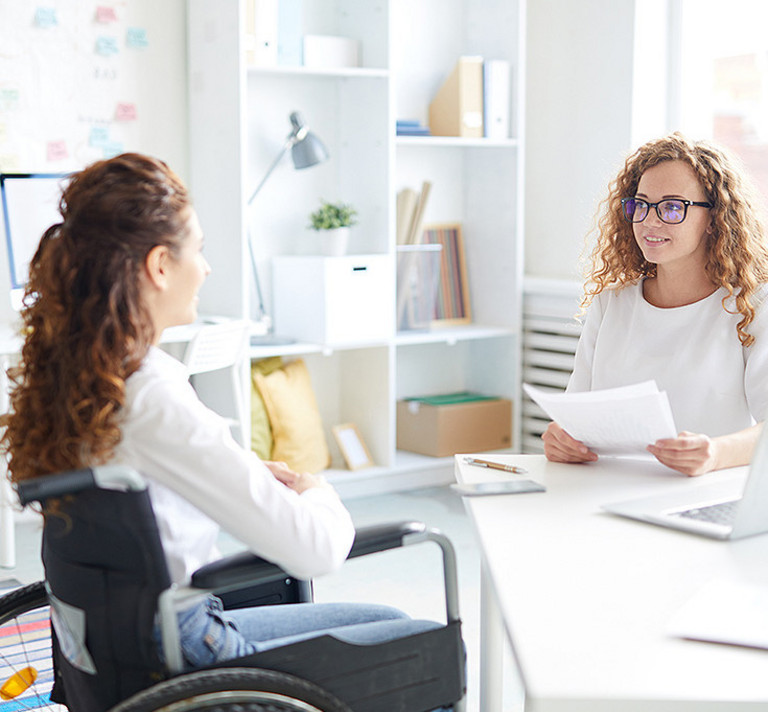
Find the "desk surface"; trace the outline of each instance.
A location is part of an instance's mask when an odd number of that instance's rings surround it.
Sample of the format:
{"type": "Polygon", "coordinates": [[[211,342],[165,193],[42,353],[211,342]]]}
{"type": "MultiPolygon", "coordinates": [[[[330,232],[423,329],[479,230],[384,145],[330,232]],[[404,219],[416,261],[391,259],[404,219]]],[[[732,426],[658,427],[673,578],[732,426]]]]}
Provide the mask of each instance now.
{"type": "MultiPolygon", "coordinates": [[[[525,466],[531,478],[547,486],[547,493],[464,498],[484,554],[484,575],[488,576],[526,687],[527,709],[544,710],[670,710],[731,710],[734,702],[763,701],[759,708],[768,710],[768,652],[678,639],[666,633],[675,612],[708,582],[719,579],[768,583],[768,534],[733,542],[716,541],[610,515],[601,511],[600,504],[719,481],[732,483],[736,490],[743,481],[747,468],[736,468],[689,479],[654,462],[605,459],[590,465],[557,465],[538,455],[493,455],[488,458],[525,466]]],[[[460,483],[525,477],[466,465],[458,455],[456,471],[460,483]]]]}

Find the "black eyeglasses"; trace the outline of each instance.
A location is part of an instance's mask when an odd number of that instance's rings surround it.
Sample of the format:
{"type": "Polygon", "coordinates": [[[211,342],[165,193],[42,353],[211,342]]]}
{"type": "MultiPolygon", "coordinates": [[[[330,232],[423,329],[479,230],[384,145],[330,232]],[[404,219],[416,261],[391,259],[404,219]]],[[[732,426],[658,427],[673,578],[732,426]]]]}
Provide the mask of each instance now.
{"type": "Polygon", "coordinates": [[[708,202],[700,202],[676,199],[668,199],[654,203],[650,203],[644,200],[635,198],[625,198],[621,200],[624,216],[630,223],[638,223],[643,221],[647,216],[651,207],[655,207],[658,217],[662,222],[670,224],[678,224],[683,222],[687,215],[687,210],[689,206],[709,208],[714,207],[708,202]]]}

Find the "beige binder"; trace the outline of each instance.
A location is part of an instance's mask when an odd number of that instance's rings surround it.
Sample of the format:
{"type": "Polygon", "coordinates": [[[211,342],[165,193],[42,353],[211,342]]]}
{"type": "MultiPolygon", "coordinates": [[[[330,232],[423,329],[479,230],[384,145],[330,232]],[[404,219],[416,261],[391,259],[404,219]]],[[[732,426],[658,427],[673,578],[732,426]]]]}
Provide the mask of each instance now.
{"type": "Polygon", "coordinates": [[[435,96],[429,107],[429,125],[432,135],[441,136],[482,137],[484,132],[483,121],[483,58],[478,56],[462,56],[435,96]]]}

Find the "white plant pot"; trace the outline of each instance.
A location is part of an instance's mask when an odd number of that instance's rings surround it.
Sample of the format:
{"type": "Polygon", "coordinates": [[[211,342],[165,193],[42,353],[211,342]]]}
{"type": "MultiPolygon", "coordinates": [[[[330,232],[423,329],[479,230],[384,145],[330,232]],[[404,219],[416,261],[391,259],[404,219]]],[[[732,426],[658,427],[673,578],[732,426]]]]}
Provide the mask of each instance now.
{"type": "Polygon", "coordinates": [[[329,230],[319,230],[319,236],[321,243],[321,254],[328,256],[342,256],[346,254],[349,238],[350,229],[348,226],[329,230]]]}

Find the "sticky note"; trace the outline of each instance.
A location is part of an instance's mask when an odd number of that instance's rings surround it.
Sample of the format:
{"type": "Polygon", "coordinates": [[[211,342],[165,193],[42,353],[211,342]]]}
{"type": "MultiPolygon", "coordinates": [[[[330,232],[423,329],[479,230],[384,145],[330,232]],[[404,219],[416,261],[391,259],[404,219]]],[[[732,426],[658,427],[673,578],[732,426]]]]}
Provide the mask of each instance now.
{"type": "Polygon", "coordinates": [[[131,48],[146,48],[149,44],[145,28],[129,27],[126,34],[126,45],[131,48]]]}
{"type": "Polygon", "coordinates": [[[117,21],[117,17],[115,11],[113,7],[105,6],[98,6],[96,9],[96,21],[100,23],[105,24],[117,21]]]}
{"type": "Polygon", "coordinates": [[[118,55],[119,49],[116,37],[101,36],[96,39],[96,45],[95,50],[97,54],[104,56],[118,55]]]}
{"type": "Polygon", "coordinates": [[[9,110],[18,109],[19,105],[19,89],[12,89],[6,88],[4,89],[0,89],[0,110],[8,111],[9,110]]]}
{"type": "Polygon", "coordinates": [[[54,141],[49,141],[46,146],[46,157],[48,161],[56,161],[63,160],[69,157],[69,156],[65,140],[58,140],[54,141]]]}
{"type": "Polygon", "coordinates": [[[115,118],[119,121],[129,121],[136,120],[137,116],[136,108],[134,104],[121,102],[117,104],[115,118]]]}
{"type": "Polygon", "coordinates": [[[88,141],[90,146],[99,148],[105,146],[109,141],[109,131],[107,127],[95,126],[91,128],[88,141]]]}
{"type": "Polygon", "coordinates": [[[36,7],[34,18],[34,23],[37,27],[46,29],[54,27],[58,25],[58,21],[55,8],[51,7],[41,7],[36,7]]]}
{"type": "Polygon", "coordinates": [[[114,141],[106,141],[102,147],[102,152],[105,159],[118,155],[124,152],[124,150],[122,142],[114,141]]]}
{"type": "Polygon", "coordinates": [[[20,172],[20,160],[18,154],[12,154],[0,154],[0,172],[13,173],[20,172]]]}

